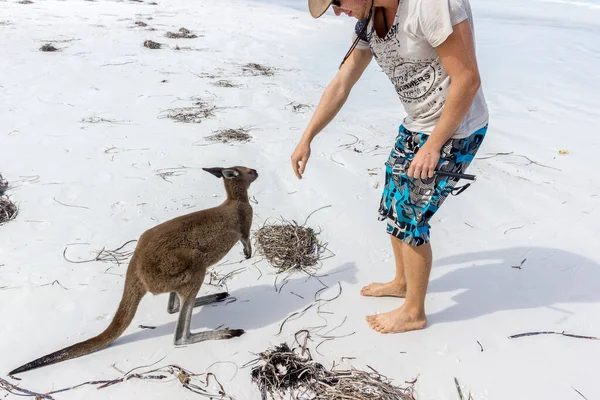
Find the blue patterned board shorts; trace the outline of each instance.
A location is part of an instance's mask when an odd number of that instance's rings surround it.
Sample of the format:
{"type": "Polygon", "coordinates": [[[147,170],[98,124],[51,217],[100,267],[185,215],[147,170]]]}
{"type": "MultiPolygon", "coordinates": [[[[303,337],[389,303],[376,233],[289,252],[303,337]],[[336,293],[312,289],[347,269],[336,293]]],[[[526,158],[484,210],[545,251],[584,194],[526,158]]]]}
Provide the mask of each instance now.
{"type": "MultiPolygon", "coordinates": [[[[393,148],[386,163],[385,185],[379,207],[379,221],[387,220],[387,233],[413,246],[418,246],[430,241],[430,228],[429,221],[458,183],[458,179],[439,175],[424,180],[409,178],[406,173],[414,156],[428,138],[427,134],[413,132],[408,130],[401,125],[393,148]]],[[[468,137],[461,139],[449,139],[443,147],[437,169],[443,171],[459,173],[464,173],[473,159],[483,140],[487,131],[487,125],[468,137]]]]}

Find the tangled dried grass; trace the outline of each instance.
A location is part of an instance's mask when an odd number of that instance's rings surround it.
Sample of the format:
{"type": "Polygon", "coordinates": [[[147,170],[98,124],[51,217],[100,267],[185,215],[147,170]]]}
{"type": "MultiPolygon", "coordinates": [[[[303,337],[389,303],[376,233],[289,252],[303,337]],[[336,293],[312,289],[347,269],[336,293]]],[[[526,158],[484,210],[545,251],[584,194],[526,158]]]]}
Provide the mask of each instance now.
{"type": "Polygon", "coordinates": [[[0,195],[2,195],[5,193],[9,186],[7,181],[3,178],[1,174],[0,175],[0,195]]]}
{"type": "Polygon", "coordinates": [[[227,394],[224,387],[213,373],[194,373],[175,364],[171,364],[156,369],[138,372],[142,368],[146,369],[151,366],[137,367],[125,373],[122,377],[110,380],[99,380],[89,381],[70,387],[51,391],[44,393],[37,393],[22,387],[22,385],[14,385],[0,377],[0,388],[15,396],[30,397],[35,397],[36,400],[41,399],[53,400],[55,399],[52,395],[78,389],[84,386],[94,386],[99,390],[134,379],[140,380],[148,382],[153,381],[164,381],[170,378],[179,381],[182,387],[202,397],[209,399],[213,399],[234,400],[233,397],[227,394]]]}
{"type": "Polygon", "coordinates": [[[368,372],[355,369],[345,370],[326,370],[322,364],[313,361],[309,351],[303,346],[301,355],[296,354],[300,348],[293,350],[285,343],[259,354],[258,359],[252,361],[248,364],[263,363],[252,368],[251,373],[252,381],[257,384],[264,400],[269,396],[273,399],[282,398],[289,393],[293,399],[327,400],[349,399],[354,400],[414,400],[413,382],[406,388],[394,386],[389,379],[374,370],[368,372]]]}
{"type": "Polygon", "coordinates": [[[299,270],[310,273],[309,269],[315,267],[321,260],[325,259],[324,254],[327,249],[327,244],[319,241],[317,235],[320,233],[309,227],[305,227],[306,222],[302,225],[298,225],[297,221],[288,221],[281,218],[281,223],[271,223],[267,222],[256,232],[254,236],[258,253],[267,259],[268,262],[277,269],[279,273],[290,270],[299,270]]]}
{"type": "Polygon", "coordinates": [[[273,76],[274,74],[274,70],[270,67],[255,63],[248,63],[243,66],[242,69],[243,72],[248,73],[255,76],[259,75],[266,76],[273,76]]]}
{"type": "Polygon", "coordinates": [[[66,246],[63,252],[63,256],[65,260],[71,263],[85,263],[98,261],[103,262],[111,262],[115,263],[120,266],[122,262],[128,261],[135,251],[129,250],[126,251],[122,249],[131,243],[138,241],[136,240],[130,240],[121,246],[117,248],[112,250],[107,250],[104,246],[99,252],[98,250],[95,257],[91,259],[74,261],[66,257],[67,248],[66,246]]]}
{"type": "Polygon", "coordinates": [[[162,45],[162,44],[150,40],[146,40],[145,42],[144,40],[143,46],[148,48],[151,49],[161,49],[162,45]]]}
{"type": "Polygon", "coordinates": [[[167,38],[176,39],[182,39],[180,38],[191,39],[199,37],[195,34],[191,33],[191,31],[187,29],[182,27],[177,33],[169,32],[165,33],[167,38]]]}
{"type": "Polygon", "coordinates": [[[18,213],[18,209],[14,203],[10,199],[8,196],[2,195],[0,198],[0,226],[16,218],[18,213]]]}
{"type": "Polygon", "coordinates": [[[39,50],[43,52],[55,52],[60,50],[48,42],[47,44],[42,45],[39,50]]]}
{"type": "Polygon", "coordinates": [[[9,186],[8,182],[0,175],[0,226],[16,218],[18,213],[18,209],[16,206],[5,193],[9,186]]]}
{"type": "Polygon", "coordinates": [[[249,130],[244,128],[240,128],[236,129],[225,129],[216,131],[215,134],[206,137],[206,139],[213,141],[219,141],[223,143],[234,142],[247,142],[251,140],[251,136],[248,134],[249,130]]]}

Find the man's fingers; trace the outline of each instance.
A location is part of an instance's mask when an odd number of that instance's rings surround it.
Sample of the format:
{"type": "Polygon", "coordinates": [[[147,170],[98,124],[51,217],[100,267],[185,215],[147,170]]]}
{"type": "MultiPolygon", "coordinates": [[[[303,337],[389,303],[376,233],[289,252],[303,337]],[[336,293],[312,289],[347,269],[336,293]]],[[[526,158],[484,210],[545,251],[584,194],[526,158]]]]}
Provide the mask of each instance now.
{"type": "Polygon", "coordinates": [[[291,160],[292,164],[292,168],[294,172],[298,179],[301,179],[301,175],[299,173],[299,168],[298,161],[292,155],[291,160]]]}

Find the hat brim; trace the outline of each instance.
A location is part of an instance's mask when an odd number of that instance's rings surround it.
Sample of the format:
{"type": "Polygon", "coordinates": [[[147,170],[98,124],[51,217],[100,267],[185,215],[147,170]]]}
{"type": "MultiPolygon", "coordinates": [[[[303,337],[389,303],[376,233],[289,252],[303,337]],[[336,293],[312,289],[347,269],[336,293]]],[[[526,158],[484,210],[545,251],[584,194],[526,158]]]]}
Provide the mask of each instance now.
{"type": "Polygon", "coordinates": [[[332,2],[332,0],[308,0],[308,4],[309,10],[310,13],[313,18],[318,18],[324,14],[330,6],[332,2]]]}

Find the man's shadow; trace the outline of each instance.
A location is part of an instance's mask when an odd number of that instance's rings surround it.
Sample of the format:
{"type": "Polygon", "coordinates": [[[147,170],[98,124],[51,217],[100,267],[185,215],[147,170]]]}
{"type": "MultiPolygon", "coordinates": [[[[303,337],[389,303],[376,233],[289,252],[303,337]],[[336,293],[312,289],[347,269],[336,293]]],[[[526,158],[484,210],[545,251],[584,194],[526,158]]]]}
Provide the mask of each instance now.
{"type": "MultiPolygon", "coordinates": [[[[278,279],[276,292],[273,277],[270,283],[244,287],[229,291],[230,298],[220,303],[200,307],[195,309],[192,317],[191,328],[193,332],[215,329],[222,325],[234,329],[255,330],[271,324],[280,323],[291,314],[305,308],[315,301],[315,294],[327,284],[328,289],[324,289],[318,298],[331,299],[339,293],[338,281],[343,287],[345,282],[353,284],[357,282],[356,276],[357,268],[355,263],[349,262],[331,270],[320,269],[317,279],[301,272],[293,273],[288,279],[284,280],[285,274],[278,279]]],[[[121,337],[114,343],[113,347],[137,341],[174,334],[177,323],[178,314],[172,314],[173,321],[159,326],[151,330],[144,330],[121,337]]],[[[168,295],[163,297],[165,298],[164,311],[166,313],[168,295]]]]}
{"type": "Polygon", "coordinates": [[[600,302],[600,265],[591,259],[560,249],[537,247],[518,247],[514,248],[454,255],[435,261],[435,268],[452,265],[462,264],[466,265],[448,273],[432,281],[429,286],[429,293],[437,293],[464,290],[463,292],[452,297],[455,305],[428,316],[430,323],[450,322],[470,319],[500,311],[546,307],[552,308],[567,314],[572,313],[553,305],[574,302],[580,303],[584,302],[595,303],[600,302]]]}

